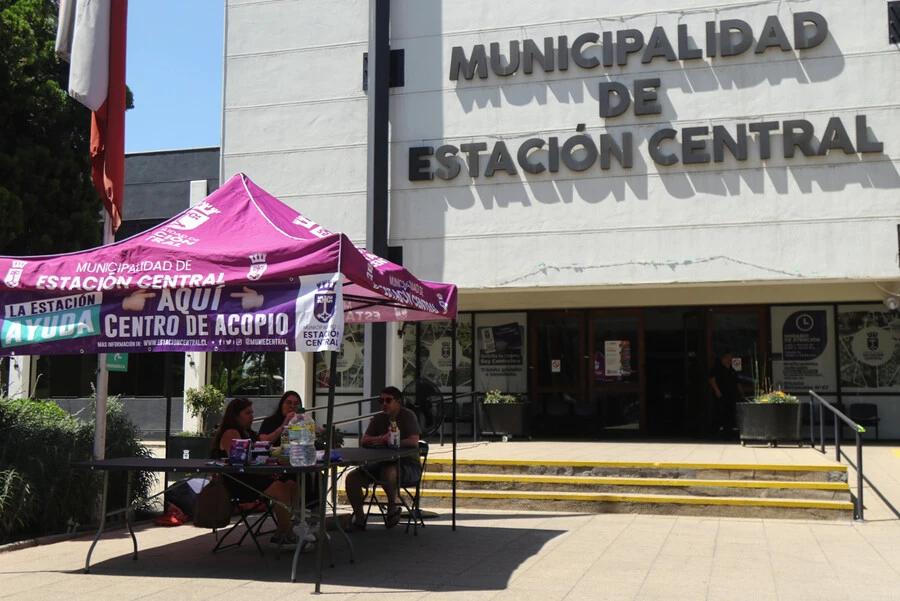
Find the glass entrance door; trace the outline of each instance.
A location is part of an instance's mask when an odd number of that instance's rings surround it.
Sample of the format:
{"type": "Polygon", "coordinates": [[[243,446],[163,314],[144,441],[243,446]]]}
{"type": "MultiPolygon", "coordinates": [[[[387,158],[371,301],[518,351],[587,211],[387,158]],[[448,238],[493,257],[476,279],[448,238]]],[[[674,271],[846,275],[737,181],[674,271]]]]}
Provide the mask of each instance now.
{"type": "Polygon", "coordinates": [[[640,310],[617,310],[613,311],[593,311],[590,316],[591,335],[590,344],[591,369],[589,379],[589,398],[576,414],[586,427],[593,429],[599,436],[608,436],[618,433],[643,431],[646,420],[644,397],[644,346],[643,315],[640,310]]]}
{"type": "MultiPolygon", "coordinates": [[[[768,359],[766,351],[768,324],[767,319],[768,311],[763,307],[731,307],[709,309],[708,336],[708,346],[709,368],[719,362],[725,353],[732,353],[732,367],[737,371],[740,385],[744,396],[751,396],[754,391],[754,374],[758,369],[764,374],[769,372],[766,367],[768,359]]],[[[707,385],[709,429],[712,433],[717,427],[713,420],[716,414],[715,397],[711,386],[707,385]]]]}
{"type": "Polygon", "coordinates": [[[531,327],[532,360],[530,366],[532,374],[531,383],[532,397],[533,432],[540,437],[570,437],[576,434],[572,431],[576,407],[581,407],[587,398],[584,389],[585,357],[584,314],[580,312],[546,312],[534,313],[529,316],[531,327]]]}

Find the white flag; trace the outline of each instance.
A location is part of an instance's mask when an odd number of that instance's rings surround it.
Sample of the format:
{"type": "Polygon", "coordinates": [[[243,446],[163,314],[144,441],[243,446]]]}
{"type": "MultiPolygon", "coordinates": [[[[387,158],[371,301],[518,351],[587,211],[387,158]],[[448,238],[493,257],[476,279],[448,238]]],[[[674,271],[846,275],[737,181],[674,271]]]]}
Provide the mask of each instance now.
{"type": "Polygon", "coordinates": [[[110,0],[62,0],[60,7],[60,17],[56,45],[56,53],[65,60],[67,56],[70,63],[69,85],[68,94],[93,111],[97,111],[108,96],[109,77],[110,27],[110,0]]]}
{"type": "Polygon", "coordinates": [[[75,20],[76,0],[60,0],[57,37],[55,44],[55,51],[60,60],[66,62],[70,62],[71,58],[72,38],[75,20]]]}

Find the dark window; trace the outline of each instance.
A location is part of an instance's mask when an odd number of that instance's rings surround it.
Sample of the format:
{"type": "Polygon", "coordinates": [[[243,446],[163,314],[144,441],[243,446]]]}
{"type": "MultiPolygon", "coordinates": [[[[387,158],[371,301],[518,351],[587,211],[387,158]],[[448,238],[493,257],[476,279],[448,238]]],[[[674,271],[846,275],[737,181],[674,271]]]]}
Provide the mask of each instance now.
{"type": "Polygon", "coordinates": [[[88,397],[93,393],[91,385],[96,383],[96,377],[97,355],[53,355],[51,356],[40,356],[37,362],[35,394],[38,398],[69,397],[88,397]]]}
{"type": "Polygon", "coordinates": [[[892,44],[900,43],[900,2],[895,1],[891,2],[888,2],[888,14],[889,36],[889,42],[892,44]]]}
{"type": "MultiPolygon", "coordinates": [[[[165,395],[165,361],[172,361],[172,396],[179,396],[183,395],[184,369],[184,355],[180,353],[134,353],[128,355],[128,370],[124,372],[109,372],[108,385],[108,394],[128,397],[143,396],[156,396],[160,397],[165,395]]],[[[97,355],[54,355],[39,357],[37,364],[37,381],[35,394],[39,398],[70,397],[88,397],[93,394],[97,375],[97,355]]]]}

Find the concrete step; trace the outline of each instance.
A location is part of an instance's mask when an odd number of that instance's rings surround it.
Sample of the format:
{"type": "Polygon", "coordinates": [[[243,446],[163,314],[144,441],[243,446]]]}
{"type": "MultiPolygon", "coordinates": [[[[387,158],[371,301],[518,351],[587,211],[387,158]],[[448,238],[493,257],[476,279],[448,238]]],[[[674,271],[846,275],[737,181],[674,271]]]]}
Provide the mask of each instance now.
{"type": "MultiPolygon", "coordinates": [[[[458,473],[456,481],[457,490],[532,491],[670,495],[675,494],[705,497],[737,497],[784,498],[846,501],[850,499],[849,485],[845,482],[792,481],[778,480],[718,480],[677,478],[673,479],[653,478],[557,476],[506,474],[482,474],[458,473]]],[[[425,473],[424,486],[432,490],[448,490],[452,488],[453,473],[425,473]]]]}
{"type": "MultiPolygon", "coordinates": [[[[504,475],[554,475],[561,476],[681,479],[797,481],[818,482],[847,482],[847,467],[843,465],[726,464],[692,463],[549,461],[536,462],[531,460],[458,460],[457,473],[504,475]]],[[[427,473],[432,474],[453,472],[451,459],[435,458],[427,461],[427,473]]]]}
{"type": "MultiPolygon", "coordinates": [[[[461,507],[604,513],[630,513],[740,517],[774,517],[804,519],[852,519],[853,507],[846,466],[833,465],[726,464],[558,461],[508,460],[459,460],[457,464],[457,505],[461,507]]],[[[421,499],[422,507],[451,507],[452,463],[449,459],[435,458],[428,461],[421,499]]]]}
{"type": "MultiPolygon", "coordinates": [[[[457,506],[485,509],[595,513],[637,513],[641,514],[768,518],[851,520],[853,516],[853,504],[848,501],[734,497],[706,497],[687,495],[623,494],[532,491],[457,490],[457,506]]],[[[420,503],[423,508],[449,508],[452,502],[450,490],[423,489],[420,503]]]]}

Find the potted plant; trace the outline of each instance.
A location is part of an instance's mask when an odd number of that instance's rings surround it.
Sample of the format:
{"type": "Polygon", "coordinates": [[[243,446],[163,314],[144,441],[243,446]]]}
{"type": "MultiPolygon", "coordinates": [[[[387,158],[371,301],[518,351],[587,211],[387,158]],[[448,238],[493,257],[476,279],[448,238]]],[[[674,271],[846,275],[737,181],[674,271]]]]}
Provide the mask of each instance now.
{"type": "Polygon", "coordinates": [[[187,430],[172,436],[168,439],[166,447],[166,458],[184,458],[186,450],[190,458],[206,458],[210,456],[214,431],[218,415],[224,410],[225,400],[225,395],[213,386],[207,385],[200,388],[190,388],[185,390],[184,402],[190,413],[191,417],[200,417],[200,430],[195,432],[187,430]]]}
{"type": "Polygon", "coordinates": [[[529,417],[530,405],[523,395],[512,393],[505,393],[498,390],[490,390],[484,396],[481,403],[483,418],[481,422],[483,426],[482,435],[499,435],[506,439],[514,436],[530,438],[529,417]]]}
{"type": "MultiPolygon", "coordinates": [[[[334,449],[342,448],[344,445],[345,433],[340,427],[335,427],[333,432],[332,447],[334,449]]],[[[321,426],[316,426],[316,432],[315,445],[318,450],[322,450],[325,448],[326,440],[326,433],[325,428],[321,426]]]]}
{"type": "Polygon", "coordinates": [[[190,412],[191,417],[200,417],[201,421],[201,432],[208,435],[213,433],[215,423],[213,423],[217,416],[223,412],[225,405],[225,394],[212,385],[206,385],[200,388],[190,388],[185,391],[184,402],[190,412]]]}
{"type": "Polygon", "coordinates": [[[771,447],[777,446],[779,440],[797,441],[802,447],[800,405],[796,396],[777,390],[768,388],[759,390],[745,402],[736,404],[736,418],[742,446],[749,440],[763,440],[771,447]]]}

